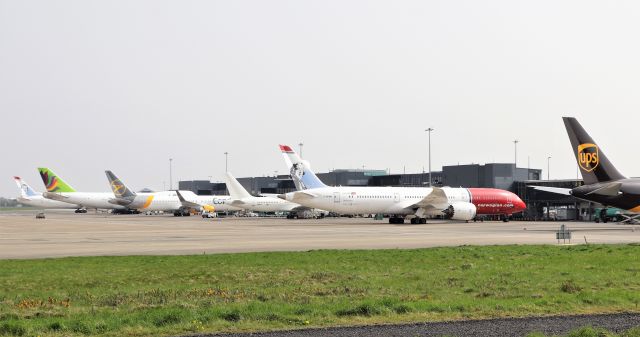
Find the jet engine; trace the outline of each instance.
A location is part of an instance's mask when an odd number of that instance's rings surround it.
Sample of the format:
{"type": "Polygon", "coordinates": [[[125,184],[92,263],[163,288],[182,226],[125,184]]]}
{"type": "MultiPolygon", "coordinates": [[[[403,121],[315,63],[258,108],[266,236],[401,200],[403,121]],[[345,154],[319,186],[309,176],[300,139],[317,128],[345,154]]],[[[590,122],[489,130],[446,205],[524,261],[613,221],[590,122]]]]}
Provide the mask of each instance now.
{"type": "Polygon", "coordinates": [[[459,220],[471,220],[476,217],[477,211],[476,207],[474,204],[467,202],[459,202],[451,204],[446,210],[442,211],[448,219],[459,220]]]}

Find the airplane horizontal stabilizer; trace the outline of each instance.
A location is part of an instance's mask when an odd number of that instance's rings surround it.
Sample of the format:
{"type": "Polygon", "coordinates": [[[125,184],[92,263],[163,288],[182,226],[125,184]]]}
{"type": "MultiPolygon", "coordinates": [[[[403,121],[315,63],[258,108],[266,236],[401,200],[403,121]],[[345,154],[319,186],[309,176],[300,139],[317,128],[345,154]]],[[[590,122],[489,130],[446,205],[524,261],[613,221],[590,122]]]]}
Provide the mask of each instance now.
{"type": "Polygon", "coordinates": [[[586,194],[588,195],[595,194],[607,196],[616,196],[621,193],[620,190],[622,183],[618,182],[614,182],[616,183],[611,183],[604,186],[588,193],[586,194]]]}
{"type": "Polygon", "coordinates": [[[552,193],[564,195],[571,195],[570,190],[571,192],[571,189],[565,188],[552,187],[540,186],[527,186],[529,187],[534,189],[534,190],[552,193]]]}
{"type": "Polygon", "coordinates": [[[43,196],[48,199],[63,201],[64,201],[70,197],[63,195],[59,193],[53,192],[43,192],[43,196]]]}
{"type": "Polygon", "coordinates": [[[109,203],[122,206],[126,206],[132,203],[134,201],[131,199],[117,198],[113,198],[108,200],[109,203]]]}

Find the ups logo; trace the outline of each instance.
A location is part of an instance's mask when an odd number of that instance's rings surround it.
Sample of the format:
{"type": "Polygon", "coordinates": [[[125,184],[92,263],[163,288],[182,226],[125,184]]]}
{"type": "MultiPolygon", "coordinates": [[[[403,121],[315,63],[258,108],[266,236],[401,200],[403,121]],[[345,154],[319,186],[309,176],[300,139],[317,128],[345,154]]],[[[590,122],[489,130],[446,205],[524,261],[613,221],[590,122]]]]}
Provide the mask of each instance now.
{"type": "Polygon", "coordinates": [[[578,154],[578,162],[580,167],[585,171],[590,172],[594,170],[598,166],[599,162],[599,158],[598,149],[597,145],[590,143],[586,143],[578,146],[577,150],[578,154]]]}

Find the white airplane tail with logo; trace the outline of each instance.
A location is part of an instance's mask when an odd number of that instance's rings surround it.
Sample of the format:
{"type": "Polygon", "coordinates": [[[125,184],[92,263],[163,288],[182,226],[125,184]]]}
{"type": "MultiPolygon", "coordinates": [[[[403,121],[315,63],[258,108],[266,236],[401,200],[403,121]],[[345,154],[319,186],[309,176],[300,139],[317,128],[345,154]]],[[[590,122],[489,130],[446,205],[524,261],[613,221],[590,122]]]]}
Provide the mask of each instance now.
{"type": "Polygon", "coordinates": [[[20,189],[21,197],[26,198],[37,196],[40,196],[41,194],[32,189],[28,184],[19,177],[14,175],[14,179],[19,189],[20,189]]]}
{"type": "Polygon", "coordinates": [[[306,161],[302,160],[290,146],[284,145],[279,145],[286,163],[297,190],[303,190],[315,188],[327,187],[315,174],[310,168],[310,164],[306,161]]]}

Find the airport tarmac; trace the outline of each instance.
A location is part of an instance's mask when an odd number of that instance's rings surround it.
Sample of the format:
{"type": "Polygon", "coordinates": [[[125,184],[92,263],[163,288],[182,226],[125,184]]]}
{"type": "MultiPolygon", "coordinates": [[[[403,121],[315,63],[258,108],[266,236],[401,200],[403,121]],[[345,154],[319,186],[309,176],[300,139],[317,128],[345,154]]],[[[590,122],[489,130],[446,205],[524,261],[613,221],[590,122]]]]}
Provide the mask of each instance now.
{"type": "MultiPolygon", "coordinates": [[[[281,218],[242,218],[232,217],[212,219],[204,219],[198,216],[186,217],[175,217],[168,215],[115,215],[98,213],[78,214],[65,211],[46,211],[46,219],[35,219],[35,211],[0,212],[0,258],[36,258],[76,256],[123,255],[159,255],[270,251],[299,251],[319,249],[377,249],[434,247],[439,246],[523,244],[557,244],[555,232],[563,222],[460,222],[435,220],[423,225],[391,225],[385,220],[379,221],[369,218],[329,218],[313,220],[289,220],[281,218]]],[[[573,243],[624,243],[640,242],[640,226],[578,222],[566,222],[572,231],[573,243]]]]}

